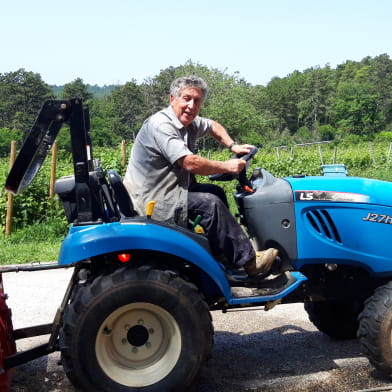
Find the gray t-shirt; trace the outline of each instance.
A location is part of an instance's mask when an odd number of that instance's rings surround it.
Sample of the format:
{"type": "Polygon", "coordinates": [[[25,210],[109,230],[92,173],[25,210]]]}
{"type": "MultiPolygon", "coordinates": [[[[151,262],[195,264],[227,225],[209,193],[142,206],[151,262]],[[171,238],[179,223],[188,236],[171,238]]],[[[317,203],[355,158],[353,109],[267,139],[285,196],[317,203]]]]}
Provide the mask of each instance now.
{"type": "Polygon", "coordinates": [[[196,139],[205,136],[211,131],[212,125],[211,120],[197,116],[189,126],[185,127],[178,119],[170,106],[146,119],[135,140],[124,179],[124,183],[130,195],[136,210],[140,215],[145,215],[146,204],[152,200],[156,201],[154,212],[152,217],[158,220],[172,222],[185,226],[187,221],[187,194],[189,185],[190,173],[183,169],[176,163],[178,159],[194,153],[196,139]]]}

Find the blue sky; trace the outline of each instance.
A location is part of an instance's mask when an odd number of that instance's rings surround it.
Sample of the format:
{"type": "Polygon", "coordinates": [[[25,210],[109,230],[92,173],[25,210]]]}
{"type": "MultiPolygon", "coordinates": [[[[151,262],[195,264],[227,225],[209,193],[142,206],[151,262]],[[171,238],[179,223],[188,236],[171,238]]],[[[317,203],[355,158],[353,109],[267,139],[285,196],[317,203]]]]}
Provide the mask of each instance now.
{"type": "Polygon", "coordinates": [[[283,77],[296,70],[302,71],[307,68],[329,64],[333,68],[347,60],[359,61],[366,56],[372,57],[385,53],[392,57],[392,0],[197,0],[193,1],[167,0],[70,0],[63,1],[45,0],[14,0],[2,2],[0,14],[0,73],[15,71],[20,68],[39,73],[45,82],[59,85],[71,82],[80,76],[88,84],[122,84],[133,79],[140,83],[147,78],[154,76],[167,67],[183,65],[189,59],[197,63],[231,73],[237,72],[249,83],[266,85],[274,76],[283,77]]]}

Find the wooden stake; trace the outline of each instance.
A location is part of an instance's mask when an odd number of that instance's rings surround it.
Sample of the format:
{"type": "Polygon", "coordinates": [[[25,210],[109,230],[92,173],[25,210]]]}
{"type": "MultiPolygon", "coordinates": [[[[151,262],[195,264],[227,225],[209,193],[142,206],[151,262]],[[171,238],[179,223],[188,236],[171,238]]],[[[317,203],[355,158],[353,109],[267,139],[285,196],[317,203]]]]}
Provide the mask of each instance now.
{"type": "Polygon", "coordinates": [[[374,154],[373,143],[370,142],[369,145],[370,153],[373,164],[375,165],[376,163],[375,155],[374,154]]]}
{"type": "Polygon", "coordinates": [[[322,152],[321,147],[322,146],[318,145],[318,150],[321,163],[321,165],[324,165],[323,156],[322,152]]]}
{"type": "Polygon", "coordinates": [[[54,141],[52,148],[52,158],[51,162],[50,179],[49,198],[49,199],[53,198],[54,194],[54,188],[56,177],[56,171],[57,151],[57,141],[54,141]]]}
{"type": "Polygon", "coordinates": [[[123,167],[125,167],[126,163],[126,144],[125,140],[122,140],[121,145],[121,162],[123,167]]]}

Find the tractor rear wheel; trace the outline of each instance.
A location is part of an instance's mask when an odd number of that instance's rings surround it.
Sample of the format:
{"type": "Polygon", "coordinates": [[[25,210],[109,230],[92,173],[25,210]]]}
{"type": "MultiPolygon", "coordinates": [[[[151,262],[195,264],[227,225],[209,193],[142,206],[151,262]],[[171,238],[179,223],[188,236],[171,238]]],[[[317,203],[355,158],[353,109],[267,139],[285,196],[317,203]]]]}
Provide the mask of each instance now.
{"type": "Polygon", "coordinates": [[[361,345],[362,351],[368,358],[370,362],[374,367],[383,372],[388,374],[392,374],[392,281],[385,285],[378,287],[370,298],[366,300],[364,309],[359,316],[359,321],[360,325],[358,335],[361,345]]]}
{"type": "Polygon", "coordinates": [[[98,277],[90,285],[81,285],[77,290],[64,315],[63,327],[60,333],[60,344],[63,366],[70,380],[76,387],[88,392],[172,391],[187,390],[210,355],[213,341],[213,329],[208,307],[195,286],[173,272],[156,269],[150,266],[144,266],[137,269],[121,268],[112,274],[98,277]]]}

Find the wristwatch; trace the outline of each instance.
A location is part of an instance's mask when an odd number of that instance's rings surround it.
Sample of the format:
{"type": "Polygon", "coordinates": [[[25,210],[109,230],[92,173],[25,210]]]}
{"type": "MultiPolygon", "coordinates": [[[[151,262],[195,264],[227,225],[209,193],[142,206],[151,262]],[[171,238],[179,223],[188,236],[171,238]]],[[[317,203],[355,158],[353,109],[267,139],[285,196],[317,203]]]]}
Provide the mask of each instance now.
{"type": "Polygon", "coordinates": [[[238,145],[238,143],[236,142],[234,142],[230,144],[227,148],[231,151],[232,151],[232,147],[236,145],[238,145]]]}

